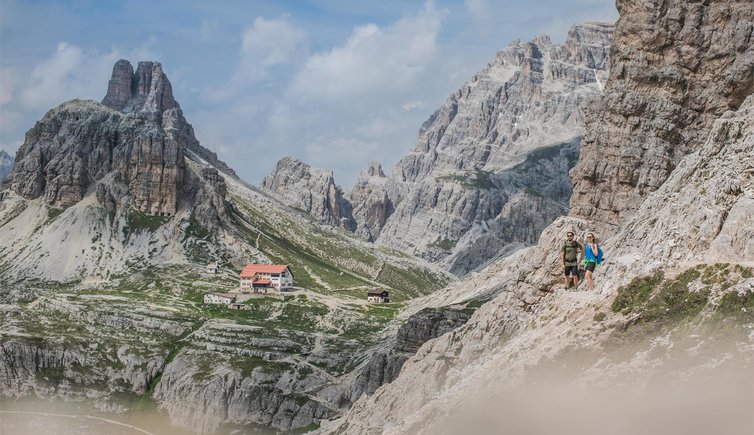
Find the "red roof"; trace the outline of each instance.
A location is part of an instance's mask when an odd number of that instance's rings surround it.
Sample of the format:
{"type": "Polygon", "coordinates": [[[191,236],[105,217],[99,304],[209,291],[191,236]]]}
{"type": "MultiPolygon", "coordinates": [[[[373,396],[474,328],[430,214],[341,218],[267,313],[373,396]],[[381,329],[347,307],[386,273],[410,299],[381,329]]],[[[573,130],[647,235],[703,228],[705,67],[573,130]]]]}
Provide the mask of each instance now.
{"type": "Polygon", "coordinates": [[[271,280],[269,279],[260,279],[252,282],[252,284],[270,284],[271,282],[271,280]]]}
{"type": "Polygon", "coordinates": [[[243,277],[254,277],[258,273],[281,273],[289,267],[286,265],[278,265],[260,264],[250,263],[241,271],[240,276],[243,277]]]}

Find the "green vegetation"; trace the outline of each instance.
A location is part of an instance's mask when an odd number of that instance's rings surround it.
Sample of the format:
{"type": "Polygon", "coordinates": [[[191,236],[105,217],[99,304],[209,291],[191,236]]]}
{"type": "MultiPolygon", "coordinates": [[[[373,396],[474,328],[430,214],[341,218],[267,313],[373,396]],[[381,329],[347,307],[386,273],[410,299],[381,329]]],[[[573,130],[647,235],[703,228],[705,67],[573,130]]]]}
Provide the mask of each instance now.
{"type": "Polygon", "coordinates": [[[315,430],[319,429],[320,425],[319,423],[313,423],[301,428],[289,431],[288,434],[293,435],[302,435],[315,430]]]}
{"type": "Polygon", "coordinates": [[[136,234],[144,232],[154,232],[171,219],[170,217],[164,216],[152,216],[135,209],[131,209],[127,214],[126,219],[126,224],[123,228],[123,235],[127,240],[130,234],[136,234]]]}
{"type": "Polygon", "coordinates": [[[546,196],[545,195],[533,188],[529,186],[524,187],[524,191],[526,194],[540,198],[544,198],[546,196]]]}
{"type": "MultiPolygon", "coordinates": [[[[566,147],[570,143],[560,143],[558,144],[552,145],[540,148],[532,152],[527,155],[525,161],[512,168],[513,171],[518,172],[528,172],[537,167],[541,162],[554,160],[559,157],[562,149],[566,147]]],[[[572,167],[576,162],[569,162],[569,167],[572,167]]],[[[580,138],[577,139],[580,143],[580,138]]]]}
{"type": "MultiPolygon", "coordinates": [[[[331,263],[324,260],[329,257],[337,256],[343,259],[349,258],[346,249],[338,247],[332,242],[318,246],[323,252],[313,251],[312,246],[296,245],[291,241],[301,237],[282,237],[277,229],[268,221],[266,216],[256,212],[249,207],[242,206],[244,212],[248,213],[248,217],[240,214],[234,214],[233,218],[242,236],[251,244],[267,255],[273,262],[289,264],[294,274],[296,284],[309,289],[322,291],[326,290],[320,282],[325,282],[334,287],[340,288],[366,285],[368,282],[350,272],[346,273],[331,263]]],[[[295,224],[289,222],[283,226],[290,228],[295,228],[295,224]]]]}
{"type": "Polygon", "coordinates": [[[607,317],[607,314],[603,312],[599,312],[597,313],[596,313],[593,319],[596,322],[600,322],[604,321],[607,317]]]}
{"type": "Polygon", "coordinates": [[[319,319],[323,316],[327,314],[329,310],[326,305],[316,302],[301,303],[300,301],[293,301],[284,304],[281,314],[277,317],[276,321],[289,328],[300,331],[309,331],[313,332],[318,330],[319,319]]]}
{"type": "Polygon", "coordinates": [[[619,288],[618,293],[611,307],[612,311],[635,316],[630,325],[624,325],[626,329],[637,326],[645,328],[671,325],[683,320],[695,318],[708,306],[710,293],[714,287],[724,293],[715,304],[711,316],[706,318],[718,326],[754,323],[754,292],[740,292],[727,290],[737,283],[752,276],[752,269],[744,266],[724,263],[708,265],[700,265],[685,271],[672,279],[665,279],[662,273],[658,272],[651,276],[637,277],[629,284],[619,288]],[[692,283],[696,283],[697,291],[688,290],[692,283]]]}
{"type": "Polygon", "coordinates": [[[638,322],[651,322],[665,324],[692,317],[700,313],[708,301],[709,289],[707,288],[697,292],[689,291],[688,285],[702,276],[696,267],[682,273],[673,280],[663,280],[662,275],[658,273],[652,276],[633,280],[628,286],[619,288],[618,295],[611,308],[615,312],[619,311],[625,314],[635,313],[639,315],[638,322]]]}
{"type": "Polygon", "coordinates": [[[268,373],[274,373],[278,375],[283,374],[281,373],[292,371],[292,367],[288,364],[283,362],[269,361],[257,356],[247,355],[233,355],[228,358],[227,362],[231,367],[239,369],[243,377],[250,377],[252,373],[255,369],[259,368],[268,373]]]}
{"type": "Polygon", "coordinates": [[[43,382],[49,385],[56,385],[65,379],[64,374],[65,369],[61,366],[56,366],[54,367],[45,367],[41,368],[35,373],[35,377],[37,381],[43,382]]]}
{"type": "Polygon", "coordinates": [[[471,299],[465,303],[465,308],[474,311],[480,307],[484,304],[490,301],[492,299],[489,297],[479,297],[471,299]]]}
{"type": "Polygon", "coordinates": [[[663,273],[658,271],[654,275],[634,278],[627,286],[623,286],[618,289],[618,294],[612,303],[611,310],[614,312],[621,312],[627,314],[635,310],[648,300],[654,288],[658,287],[663,279],[663,273]]]}
{"type": "Polygon", "coordinates": [[[46,223],[49,223],[55,220],[59,215],[63,213],[63,211],[65,210],[57,208],[51,207],[47,209],[47,219],[46,223]]]}
{"type": "Polygon", "coordinates": [[[715,310],[715,318],[719,321],[728,321],[740,324],[754,324],[754,292],[750,291],[744,293],[732,292],[732,291],[723,295],[715,310]]]}
{"type": "Polygon", "coordinates": [[[448,175],[437,177],[437,181],[447,181],[456,183],[467,189],[476,189],[485,190],[496,189],[497,187],[491,178],[492,173],[484,171],[471,171],[460,174],[448,175]]]}
{"type": "Polygon", "coordinates": [[[448,251],[452,250],[455,246],[457,242],[447,239],[442,239],[442,241],[439,237],[436,241],[429,245],[429,247],[435,247],[448,251]]]}
{"type": "Polygon", "coordinates": [[[194,215],[192,213],[188,221],[189,223],[185,230],[185,237],[194,237],[200,239],[208,239],[212,234],[207,230],[196,220],[194,215]]]}

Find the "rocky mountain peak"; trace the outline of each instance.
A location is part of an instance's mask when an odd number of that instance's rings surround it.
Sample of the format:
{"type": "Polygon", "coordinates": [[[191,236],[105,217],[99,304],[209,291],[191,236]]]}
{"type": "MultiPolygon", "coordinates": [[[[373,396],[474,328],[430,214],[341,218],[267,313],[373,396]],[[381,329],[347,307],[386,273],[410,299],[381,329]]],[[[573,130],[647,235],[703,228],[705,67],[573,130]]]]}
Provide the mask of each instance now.
{"type": "Polygon", "coordinates": [[[356,233],[369,241],[374,241],[384,226],[388,218],[394,211],[393,205],[384,188],[387,179],[379,162],[370,161],[367,168],[361,172],[352,189],[346,196],[353,208],[352,214],[356,224],[356,233]]]}
{"type": "Polygon", "coordinates": [[[344,196],[341,188],[335,184],[333,171],[325,169],[314,168],[307,164],[290,156],[286,156],[279,160],[271,174],[263,179],[260,188],[293,207],[301,208],[323,223],[351,230],[355,228],[350,205],[344,196]]]}
{"type": "Polygon", "coordinates": [[[25,141],[18,151],[15,169],[3,184],[24,197],[31,199],[41,197],[51,206],[65,208],[76,204],[93,190],[100,204],[112,211],[133,207],[148,215],[173,215],[184,205],[191,204],[192,211],[205,210],[195,218],[208,228],[216,225],[225,213],[223,198],[225,188],[219,175],[189,169],[185,157],[186,149],[222,170],[227,168],[215,155],[200,145],[173,96],[171,84],[158,62],[140,62],[135,72],[127,60],[119,60],[114,66],[107,93],[101,104],[93,101],[72,100],[52,109],[27,133],[25,141]],[[199,207],[196,202],[203,202],[213,206],[199,207]]]}
{"type": "Polygon", "coordinates": [[[114,66],[112,76],[108,84],[107,94],[101,102],[109,108],[125,113],[145,111],[161,113],[165,111],[179,107],[173,96],[172,87],[159,62],[140,62],[135,72],[129,61],[121,59],[114,66]]]}
{"type": "MultiPolygon", "coordinates": [[[[530,41],[514,41],[498,53],[492,62],[459,89],[422,125],[416,147],[397,164],[384,184],[388,200],[394,209],[379,232],[377,241],[415,254],[432,261],[445,262],[452,271],[463,274],[507,250],[506,246],[535,243],[537,234],[553,219],[566,212],[572,186],[567,172],[575,163],[583,130],[585,108],[599,95],[606,80],[612,24],[602,23],[588,23],[572,27],[566,45],[554,44],[548,35],[541,35],[530,41]]],[[[353,200],[354,211],[361,207],[353,200]]]]}
{"type": "Polygon", "coordinates": [[[586,23],[575,25],[569,31],[565,46],[569,54],[569,58],[575,63],[583,65],[589,68],[601,70],[607,70],[614,27],[613,23],[597,22],[586,22],[586,23]]]}
{"type": "MultiPolygon", "coordinates": [[[[378,433],[387,427],[391,433],[459,433],[478,423],[485,432],[501,427],[529,427],[541,414],[543,394],[528,395],[534,385],[556,385],[560,395],[564,385],[580,385],[575,391],[597,392],[615,387],[619,394],[648,401],[667,386],[684,394],[661,395],[663,406],[677,407],[670,432],[679,424],[721,426],[735,421],[748,428],[752,416],[747,406],[712,423],[708,419],[709,400],[693,406],[687,397],[706,397],[725,377],[733,380],[722,396],[744,403],[750,395],[750,380],[731,376],[753,372],[752,330],[751,302],[728,311],[725,306],[728,300],[751,300],[754,283],[751,266],[754,259],[754,98],[753,73],[754,2],[748,1],[698,2],[675,0],[642,3],[620,0],[616,2],[621,16],[616,27],[609,80],[600,99],[587,108],[587,124],[578,165],[571,171],[575,184],[570,216],[557,219],[540,233],[538,245],[497,261],[448,291],[443,303],[439,292],[432,294],[425,306],[483,300],[485,290],[496,297],[479,308],[464,326],[424,344],[420,352],[404,364],[397,380],[356,403],[341,421],[323,424],[319,433],[378,433]],[[558,247],[570,230],[582,241],[587,232],[597,232],[608,258],[597,271],[594,289],[563,289],[558,247]],[[526,391],[535,412],[524,417],[492,418],[512,391],[526,391]],[[713,362],[720,354],[737,361],[732,372],[713,362]],[[644,292],[643,302],[622,303],[644,292]],[[725,333],[717,333],[720,324],[730,325],[725,333]],[[731,279],[708,280],[718,273],[731,279]],[[494,408],[483,407],[486,400],[494,401],[494,408]],[[673,379],[672,387],[659,379],[673,379]],[[491,394],[477,401],[483,390],[491,394]],[[705,385],[697,390],[687,386],[705,385]]],[[[594,420],[594,406],[587,413],[567,412],[567,422],[594,420]]],[[[593,428],[581,423],[572,427],[574,433],[598,432],[607,425],[601,422],[593,428]]],[[[620,404],[606,413],[623,412],[629,407],[620,404]]],[[[564,430],[556,425],[541,432],[558,433],[564,430]]],[[[579,395],[568,392],[563,396],[568,402],[579,395]]],[[[625,432],[636,431],[632,421],[625,432]]]]}
{"type": "Polygon", "coordinates": [[[380,163],[376,161],[370,161],[367,168],[361,172],[359,178],[370,178],[374,177],[385,178],[386,176],[383,171],[382,167],[380,163]]]}

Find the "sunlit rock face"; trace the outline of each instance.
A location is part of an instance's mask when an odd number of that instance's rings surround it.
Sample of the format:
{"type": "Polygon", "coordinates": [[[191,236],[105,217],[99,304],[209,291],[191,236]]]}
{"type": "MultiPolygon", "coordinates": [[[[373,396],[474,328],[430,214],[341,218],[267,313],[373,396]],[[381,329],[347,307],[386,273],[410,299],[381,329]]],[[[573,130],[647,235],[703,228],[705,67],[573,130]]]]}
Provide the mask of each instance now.
{"type": "Polygon", "coordinates": [[[385,190],[394,210],[377,236],[377,241],[445,265],[455,273],[464,274],[494,258],[535,242],[540,231],[556,217],[566,213],[571,190],[568,172],[575,163],[583,130],[585,108],[599,95],[606,80],[613,26],[605,23],[588,23],[572,27],[565,45],[554,44],[545,34],[529,42],[515,41],[499,52],[493,61],[456,92],[422,125],[416,147],[398,163],[385,183],[385,190]]]}
{"type": "Polygon", "coordinates": [[[394,211],[393,205],[384,188],[387,178],[380,164],[375,161],[371,161],[367,169],[361,172],[353,187],[346,195],[353,207],[353,218],[357,225],[355,232],[369,241],[374,241],[384,226],[388,218],[394,211]]]}
{"type": "Polygon", "coordinates": [[[737,109],[754,88],[754,45],[751,40],[754,12],[750,1],[712,2],[694,2],[672,1],[661,11],[638,2],[618,1],[617,5],[621,18],[615,33],[608,86],[605,94],[586,118],[586,132],[579,161],[573,172],[574,193],[570,203],[575,215],[599,223],[599,228],[613,232],[621,222],[634,213],[647,195],[662,185],[683,157],[701,147],[714,123],[725,111],[737,109]]]}
{"type": "Polygon", "coordinates": [[[265,177],[260,187],[264,191],[268,192],[277,198],[312,215],[321,222],[346,229],[351,230],[355,229],[350,203],[346,200],[340,187],[335,184],[332,170],[313,168],[307,164],[291,157],[284,157],[277,164],[271,175],[265,177]]]}

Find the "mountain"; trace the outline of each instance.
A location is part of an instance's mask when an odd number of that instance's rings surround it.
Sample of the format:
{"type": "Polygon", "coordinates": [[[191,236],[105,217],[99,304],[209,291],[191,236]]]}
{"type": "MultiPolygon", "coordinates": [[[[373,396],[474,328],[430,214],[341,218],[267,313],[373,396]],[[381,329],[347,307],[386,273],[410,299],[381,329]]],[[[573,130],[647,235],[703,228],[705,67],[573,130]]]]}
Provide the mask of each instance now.
{"type": "Polygon", "coordinates": [[[416,147],[397,164],[386,184],[386,189],[395,209],[377,238],[378,243],[402,249],[443,264],[455,273],[464,274],[519,245],[532,245],[543,228],[558,216],[566,213],[571,189],[568,172],[578,157],[578,144],[583,133],[584,108],[599,94],[606,77],[613,26],[605,23],[588,23],[572,27],[565,45],[555,44],[545,35],[528,42],[515,41],[501,51],[491,63],[456,92],[422,125],[416,147]]]}
{"type": "MultiPolygon", "coordinates": [[[[316,188],[297,182],[275,182],[275,192],[286,192],[291,204],[309,210],[308,197],[325,198],[339,207],[317,207],[313,213],[321,222],[348,222],[352,230],[367,240],[408,252],[442,266],[459,275],[465,275],[501,255],[506,255],[522,246],[534,244],[540,231],[557,217],[567,213],[571,189],[569,170],[575,165],[583,132],[584,110],[601,91],[606,78],[613,26],[605,23],[587,23],[572,27],[565,45],[554,44],[545,34],[529,42],[514,41],[499,53],[493,61],[456,92],[422,125],[416,146],[396,166],[387,178],[372,162],[348,193],[326,196],[325,189],[335,189],[331,180],[316,188]]],[[[282,178],[276,173],[289,162],[284,160],[279,163],[273,178],[282,178]]],[[[271,190],[266,179],[261,188],[271,190]]],[[[286,180],[299,180],[287,175],[286,180]]]]}
{"type": "Polygon", "coordinates": [[[338,415],[352,400],[355,378],[368,360],[368,350],[378,345],[405,302],[454,282],[451,274],[396,250],[377,248],[345,231],[339,231],[312,218],[307,212],[286,206],[280,197],[251,188],[197,141],[172,92],[172,87],[159,62],[140,62],[135,70],[127,60],[117,61],[103,102],[72,100],[52,109],[28,131],[0,197],[0,393],[4,401],[50,399],[76,402],[82,409],[113,413],[155,412],[169,424],[209,433],[228,423],[244,429],[261,424],[279,430],[299,429],[338,415]],[[248,262],[288,264],[295,277],[293,299],[253,298],[238,309],[204,304],[204,293],[231,291],[239,285],[239,271],[248,262]],[[392,303],[373,307],[365,302],[367,289],[388,289],[392,303]],[[221,274],[207,274],[206,264],[218,262],[221,274]]]}
{"type": "Polygon", "coordinates": [[[373,242],[381,231],[390,215],[394,212],[393,204],[384,188],[387,178],[379,162],[370,161],[368,168],[360,173],[352,189],[346,193],[346,197],[353,207],[353,219],[357,222],[356,233],[367,240],[373,242]]]}
{"type": "Polygon", "coordinates": [[[185,150],[201,148],[172,93],[172,89],[159,63],[141,62],[135,72],[129,62],[123,60],[116,62],[103,104],[74,100],[52,110],[28,132],[28,136],[16,155],[16,169],[4,181],[7,188],[27,199],[43,198],[45,204],[62,209],[76,204],[92,189],[96,191],[98,202],[112,212],[130,207],[150,216],[171,216],[181,208],[193,208],[204,211],[195,217],[204,225],[212,228],[228,217],[222,197],[222,188],[203,181],[202,174],[187,167],[184,157],[185,150]],[[212,206],[200,204],[209,202],[212,206]]]}
{"type": "Polygon", "coordinates": [[[747,433],[751,425],[751,374],[754,370],[751,329],[754,325],[754,250],[753,239],[754,179],[749,175],[754,167],[754,88],[752,82],[754,7],[751,2],[694,3],[675,1],[641,5],[620,1],[609,78],[601,100],[587,112],[583,148],[573,172],[575,188],[570,215],[558,218],[542,232],[537,245],[496,261],[468,279],[464,286],[453,286],[410,304],[404,315],[428,307],[482,305],[464,325],[426,343],[404,364],[396,380],[361,398],[341,419],[323,425],[319,433],[439,433],[518,431],[602,433],[606,426],[620,432],[695,433],[726,427],[733,433],[747,433]],[[558,246],[570,230],[582,241],[587,232],[597,232],[608,260],[595,271],[596,289],[563,291],[558,246]]]}
{"type": "Polygon", "coordinates": [[[311,214],[321,222],[353,231],[354,225],[350,204],[346,201],[340,188],[335,184],[332,171],[312,168],[307,164],[291,157],[285,157],[278,162],[271,175],[262,179],[261,189],[281,198],[311,214]]]}
{"type": "Polygon", "coordinates": [[[11,171],[13,167],[14,160],[7,152],[0,150],[0,186],[3,180],[11,171]]]}

